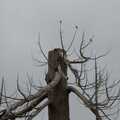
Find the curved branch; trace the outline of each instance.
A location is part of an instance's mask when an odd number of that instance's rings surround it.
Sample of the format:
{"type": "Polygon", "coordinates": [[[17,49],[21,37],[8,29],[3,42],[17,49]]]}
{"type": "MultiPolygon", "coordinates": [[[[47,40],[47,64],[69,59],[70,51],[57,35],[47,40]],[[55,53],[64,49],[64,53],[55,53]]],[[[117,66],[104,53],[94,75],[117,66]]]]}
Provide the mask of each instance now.
{"type": "Polygon", "coordinates": [[[42,49],[40,41],[40,34],[39,32],[38,41],[38,45],[41,52],[44,58],[48,61],[48,59],[45,54],[43,50],[42,49]]]}
{"type": "Polygon", "coordinates": [[[71,42],[70,43],[70,44],[67,49],[66,52],[68,52],[72,46],[75,39],[78,28],[78,26],[75,26],[75,31],[71,42]]]}
{"type": "Polygon", "coordinates": [[[81,94],[76,88],[72,86],[68,86],[67,88],[69,92],[72,92],[78,96],[83,102],[86,106],[87,107],[89,108],[92,113],[94,113],[94,115],[98,117],[99,115],[99,120],[102,120],[99,114],[98,109],[96,109],[95,105],[89,101],[86,97],[81,94]]]}

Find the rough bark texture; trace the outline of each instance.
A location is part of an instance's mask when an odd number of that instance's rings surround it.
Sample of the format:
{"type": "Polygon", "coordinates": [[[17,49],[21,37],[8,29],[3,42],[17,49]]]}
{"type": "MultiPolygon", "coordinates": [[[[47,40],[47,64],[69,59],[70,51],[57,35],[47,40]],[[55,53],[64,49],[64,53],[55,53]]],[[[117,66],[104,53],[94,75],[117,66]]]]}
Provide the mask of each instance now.
{"type": "MultiPolygon", "coordinates": [[[[48,94],[48,99],[50,102],[50,104],[48,106],[48,116],[49,120],[69,120],[69,101],[67,92],[66,87],[67,89],[67,80],[64,78],[62,78],[57,86],[50,90],[48,94]]],[[[58,65],[60,65],[62,70],[65,75],[67,75],[67,66],[64,62],[64,61],[63,57],[65,53],[64,50],[60,49],[55,49],[51,51],[50,51],[48,55],[48,81],[47,79],[48,84],[53,80],[55,73],[58,69],[58,65]]]]}

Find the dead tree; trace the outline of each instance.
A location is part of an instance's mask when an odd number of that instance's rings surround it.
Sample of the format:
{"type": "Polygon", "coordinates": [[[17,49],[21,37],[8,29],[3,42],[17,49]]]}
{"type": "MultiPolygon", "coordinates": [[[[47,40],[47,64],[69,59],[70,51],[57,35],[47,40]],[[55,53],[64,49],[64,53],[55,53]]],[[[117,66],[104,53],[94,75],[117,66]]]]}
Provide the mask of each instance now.
{"type": "Polygon", "coordinates": [[[48,64],[48,71],[45,77],[45,78],[47,85],[43,87],[38,86],[40,87],[36,88],[31,82],[32,78],[29,74],[28,76],[29,84],[30,86],[28,92],[29,94],[24,93],[21,89],[19,83],[19,76],[17,76],[17,89],[21,97],[11,96],[7,95],[6,93],[4,81],[4,77],[2,78],[0,94],[0,120],[14,120],[17,118],[25,118],[25,120],[33,120],[47,105],[48,107],[48,116],[49,120],[70,120],[69,111],[69,95],[71,92],[77,95],[86,107],[96,116],[96,120],[101,120],[105,119],[112,120],[112,118],[111,117],[119,113],[120,110],[119,105],[120,95],[120,91],[119,86],[120,80],[113,82],[114,83],[109,82],[110,77],[109,76],[108,72],[104,71],[106,70],[101,68],[98,63],[100,58],[105,56],[106,54],[99,56],[95,56],[93,57],[89,56],[85,56],[85,49],[92,43],[92,39],[89,39],[86,43],[85,39],[85,35],[83,32],[82,38],[80,42],[80,46],[78,49],[77,59],[70,60],[68,57],[68,53],[72,46],[75,39],[76,34],[78,30],[78,28],[76,25],[73,38],[69,45],[67,49],[65,49],[62,36],[61,27],[62,21],[60,21],[60,36],[61,44],[62,48],[56,48],[48,52],[48,59],[46,56],[43,51],[41,47],[40,41],[38,42],[39,48],[41,52],[47,61],[43,62],[39,60],[34,58],[35,61],[41,65],[48,64]],[[70,70],[74,77],[74,83],[69,83],[70,79],[67,73],[68,68],[70,70]],[[92,73],[93,77],[90,77],[91,71],[92,73]],[[90,67],[89,62],[92,66],[92,70],[90,67]],[[32,88],[35,89],[33,93],[32,88]],[[78,66],[73,66],[76,64],[78,66]]]}
{"type": "Polygon", "coordinates": [[[55,75],[55,73],[59,71],[59,66],[61,70],[61,71],[64,75],[63,76],[65,77],[62,77],[57,85],[52,89],[48,92],[48,99],[50,102],[50,104],[48,106],[49,120],[69,120],[69,102],[67,90],[66,87],[67,89],[67,65],[64,60],[63,56],[62,56],[64,52],[63,49],[55,49],[51,51],[50,50],[48,57],[48,72],[47,76],[48,75],[47,79],[48,83],[47,81],[48,84],[51,82],[55,75]],[[58,107],[59,106],[61,107],[58,107]]]}

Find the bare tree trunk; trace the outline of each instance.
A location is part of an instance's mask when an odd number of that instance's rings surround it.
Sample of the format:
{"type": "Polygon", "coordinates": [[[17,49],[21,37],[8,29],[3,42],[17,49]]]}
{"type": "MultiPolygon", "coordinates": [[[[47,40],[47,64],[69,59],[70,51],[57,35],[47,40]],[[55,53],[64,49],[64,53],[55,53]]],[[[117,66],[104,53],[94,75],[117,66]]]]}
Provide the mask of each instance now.
{"type": "Polygon", "coordinates": [[[96,120],[102,120],[101,116],[100,115],[98,110],[96,108],[95,114],[96,112],[96,120]]]}
{"type": "Polygon", "coordinates": [[[96,116],[96,120],[102,120],[101,116],[96,116]]]}
{"type": "MultiPolygon", "coordinates": [[[[48,106],[48,114],[49,120],[69,120],[69,102],[67,90],[66,91],[67,85],[67,80],[64,78],[62,78],[56,87],[49,91],[48,95],[48,99],[50,102],[50,104],[48,106]]],[[[60,49],[55,49],[51,51],[50,50],[48,57],[48,81],[47,79],[48,84],[53,80],[55,73],[58,69],[58,65],[60,65],[63,73],[67,76],[67,65],[65,64],[63,59],[64,55],[64,50],[60,49]]]]}

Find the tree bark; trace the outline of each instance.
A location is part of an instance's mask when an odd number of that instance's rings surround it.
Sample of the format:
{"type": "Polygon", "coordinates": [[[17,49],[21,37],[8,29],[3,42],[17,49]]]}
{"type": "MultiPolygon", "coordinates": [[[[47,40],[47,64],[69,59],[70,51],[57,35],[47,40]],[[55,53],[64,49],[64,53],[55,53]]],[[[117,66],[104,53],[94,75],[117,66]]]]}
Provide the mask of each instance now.
{"type": "MultiPolygon", "coordinates": [[[[62,78],[58,84],[52,89],[48,92],[48,99],[50,102],[50,104],[48,106],[48,119],[51,120],[69,120],[69,101],[68,94],[66,89],[67,87],[67,81],[66,79],[62,77],[62,78]]],[[[47,80],[48,78],[47,83],[49,84],[53,79],[56,71],[57,72],[58,70],[58,65],[60,65],[62,71],[65,75],[66,77],[67,75],[67,66],[64,61],[64,57],[65,53],[63,49],[53,49],[55,50],[49,51],[48,56],[48,75],[47,80]]]]}

